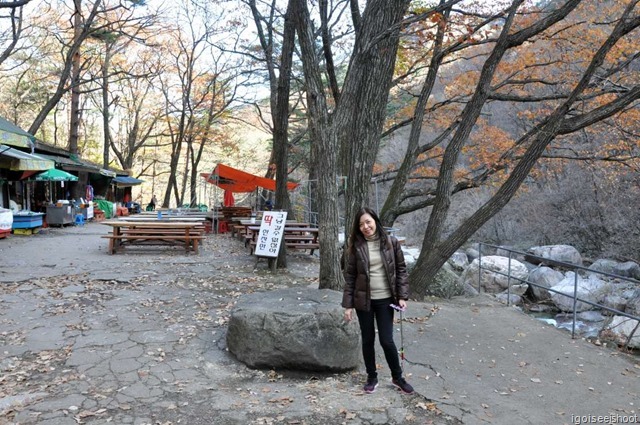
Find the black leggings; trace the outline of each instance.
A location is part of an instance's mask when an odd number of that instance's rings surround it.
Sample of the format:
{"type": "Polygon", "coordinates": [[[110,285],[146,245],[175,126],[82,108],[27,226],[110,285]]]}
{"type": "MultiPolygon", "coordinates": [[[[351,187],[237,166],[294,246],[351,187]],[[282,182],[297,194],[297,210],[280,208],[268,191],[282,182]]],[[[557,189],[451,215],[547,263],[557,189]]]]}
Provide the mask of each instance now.
{"type": "Polygon", "coordinates": [[[394,309],[389,306],[394,302],[392,298],[377,300],[371,300],[371,311],[366,311],[356,310],[362,335],[362,351],[367,375],[371,378],[377,378],[376,362],[375,357],[375,324],[377,324],[380,344],[391,372],[392,378],[396,379],[402,377],[402,370],[400,364],[398,352],[393,337],[393,327],[394,309]]]}

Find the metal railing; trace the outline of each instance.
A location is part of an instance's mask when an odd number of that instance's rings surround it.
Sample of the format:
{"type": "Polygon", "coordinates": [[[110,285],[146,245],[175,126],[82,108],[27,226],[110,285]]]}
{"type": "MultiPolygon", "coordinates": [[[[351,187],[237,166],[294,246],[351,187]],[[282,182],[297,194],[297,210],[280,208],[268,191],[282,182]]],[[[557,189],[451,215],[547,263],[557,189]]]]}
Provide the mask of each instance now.
{"type": "Polygon", "coordinates": [[[635,284],[640,288],[640,282],[634,279],[621,276],[606,272],[590,269],[586,267],[542,257],[516,250],[485,243],[479,243],[478,272],[478,292],[481,292],[482,270],[488,270],[482,267],[482,250],[483,246],[497,249],[508,252],[508,272],[505,273],[491,269],[490,272],[507,277],[507,305],[510,305],[510,294],[511,280],[514,279],[520,282],[560,295],[573,299],[571,336],[575,339],[576,335],[577,309],[578,302],[582,302],[603,310],[638,321],[633,331],[627,338],[626,347],[634,336],[640,325],[640,317],[632,315],[610,307],[584,299],[578,297],[578,281],[579,275],[578,271],[582,271],[594,274],[606,276],[635,284]],[[539,260],[541,264],[566,268],[574,272],[574,281],[573,296],[535,283],[515,277],[511,276],[511,262],[514,253],[515,254],[534,259],[539,260]]]}

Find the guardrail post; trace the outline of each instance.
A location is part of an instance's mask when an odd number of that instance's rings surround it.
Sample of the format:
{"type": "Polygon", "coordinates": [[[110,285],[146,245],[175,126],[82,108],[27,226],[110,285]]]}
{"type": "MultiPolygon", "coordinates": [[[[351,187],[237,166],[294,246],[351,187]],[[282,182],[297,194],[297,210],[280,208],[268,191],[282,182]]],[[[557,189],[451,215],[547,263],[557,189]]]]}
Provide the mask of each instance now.
{"type": "Polygon", "coordinates": [[[577,318],[577,293],[578,279],[578,275],[577,271],[578,270],[574,271],[574,284],[573,305],[573,312],[572,333],[572,339],[575,339],[575,330],[577,318]]]}
{"type": "Polygon", "coordinates": [[[483,243],[479,243],[478,248],[479,255],[478,260],[478,293],[482,292],[481,291],[481,281],[482,261],[482,249],[483,243]]]}
{"type": "Polygon", "coordinates": [[[508,268],[507,279],[508,277],[507,284],[507,306],[510,306],[510,290],[511,270],[511,265],[512,253],[510,249],[509,251],[508,264],[508,268]]]}

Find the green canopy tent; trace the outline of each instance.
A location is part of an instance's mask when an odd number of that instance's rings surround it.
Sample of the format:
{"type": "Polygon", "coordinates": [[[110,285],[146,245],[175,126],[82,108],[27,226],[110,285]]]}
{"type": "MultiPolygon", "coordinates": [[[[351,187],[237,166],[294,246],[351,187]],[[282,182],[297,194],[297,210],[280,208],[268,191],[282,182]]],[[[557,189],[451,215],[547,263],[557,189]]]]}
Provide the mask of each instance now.
{"type": "Polygon", "coordinates": [[[61,186],[64,187],[64,182],[69,181],[78,181],[78,177],[63,170],[53,168],[35,175],[35,176],[29,180],[36,181],[46,181],[50,182],[49,187],[49,194],[51,202],[55,202],[56,194],[52,186],[53,182],[61,182],[61,186]]]}
{"type": "Polygon", "coordinates": [[[32,180],[39,181],[78,181],[78,177],[63,170],[55,169],[50,169],[36,175],[32,180]]]}

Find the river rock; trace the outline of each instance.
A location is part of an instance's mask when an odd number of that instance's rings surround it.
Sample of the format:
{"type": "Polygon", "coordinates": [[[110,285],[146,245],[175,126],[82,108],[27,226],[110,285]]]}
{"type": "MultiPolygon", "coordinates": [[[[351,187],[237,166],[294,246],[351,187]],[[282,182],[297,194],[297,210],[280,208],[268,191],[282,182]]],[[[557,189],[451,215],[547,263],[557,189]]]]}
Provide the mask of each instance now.
{"type": "Polygon", "coordinates": [[[526,256],[526,260],[534,264],[545,263],[544,259],[572,264],[573,265],[582,265],[582,259],[581,255],[575,247],[568,245],[549,245],[545,246],[538,246],[529,248],[528,252],[533,255],[541,258],[535,258],[530,256],[526,256]]]}
{"type": "Polygon", "coordinates": [[[451,264],[446,262],[437,273],[433,281],[429,286],[427,294],[441,298],[449,299],[453,297],[462,295],[473,296],[477,295],[477,291],[473,288],[470,288],[462,283],[456,273],[455,273],[451,264]]]}
{"type": "Polygon", "coordinates": [[[521,305],[522,303],[522,298],[520,295],[514,294],[508,294],[505,292],[497,294],[496,293],[495,297],[498,301],[504,304],[513,305],[521,305]]]}
{"type": "Polygon", "coordinates": [[[452,266],[455,271],[462,272],[469,264],[469,260],[467,256],[464,252],[457,251],[449,258],[448,263],[452,266]]]}
{"type": "Polygon", "coordinates": [[[629,342],[629,347],[640,348],[640,328],[638,320],[634,320],[624,316],[614,316],[606,328],[614,332],[618,338],[617,342],[621,345],[626,345],[630,335],[633,335],[629,342]]]}
{"type": "MultiPolygon", "coordinates": [[[[603,301],[603,305],[608,308],[614,309],[618,311],[624,312],[626,310],[627,302],[625,298],[621,296],[611,294],[605,296],[603,301]]],[[[605,311],[606,314],[610,314],[606,309],[605,311]]]]}
{"type": "MultiPolygon", "coordinates": [[[[573,311],[574,291],[576,292],[577,298],[594,303],[601,302],[610,291],[610,284],[599,279],[593,275],[588,276],[586,279],[578,276],[576,286],[576,277],[574,272],[568,272],[562,281],[550,288],[552,290],[551,294],[551,298],[555,305],[561,310],[566,312],[573,311]],[[573,288],[577,286],[577,289],[573,288]]],[[[576,301],[576,308],[577,312],[589,310],[593,308],[590,304],[580,301],[576,301]]]]}
{"type": "MultiPolygon", "coordinates": [[[[629,297],[626,306],[625,312],[631,315],[633,315],[637,317],[640,317],[640,295],[636,295],[635,297],[629,297]]],[[[640,293],[640,289],[639,289],[634,292],[637,293],[635,294],[640,293]]]]}
{"type": "Polygon", "coordinates": [[[528,281],[537,285],[530,285],[531,290],[533,295],[536,300],[541,301],[546,300],[550,298],[550,294],[547,289],[559,283],[565,277],[562,273],[546,266],[541,266],[530,271],[528,281]]]}
{"type": "Polygon", "coordinates": [[[329,372],[350,370],[358,367],[361,361],[361,339],[356,319],[348,324],[343,320],[344,310],[341,306],[342,292],[307,288],[288,288],[281,290],[257,293],[242,296],[233,310],[230,318],[227,335],[227,344],[229,351],[241,361],[251,367],[258,368],[323,371],[329,372]]]}
{"type": "MultiPolygon", "coordinates": [[[[481,258],[482,264],[482,272],[480,275],[480,287],[489,293],[499,293],[506,289],[509,284],[514,285],[518,285],[528,278],[528,268],[522,263],[513,259],[510,260],[510,274],[509,271],[509,258],[498,256],[484,256],[481,258]],[[508,278],[509,273],[511,277],[510,282],[508,278]]],[[[465,271],[461,277],[461,282],[475,288],[478,287],[479,272],[479,259],[475,259],[465,271]]]]}
{"type": "Polygon", "coordinates": [[[480,255],[478,250],[474,248],[467,248],[465,251],[465,253],[469,261],[472,261],[480,257],[478,256],[480,255]]]}
{"type": "Polygon", "coordinates": [[[637,263],[632,261],[622,262],[606,259],[598,259],[588,268],[591,270],[613,274],[619,276],[640,280],[640,265],[637,263]]]}

